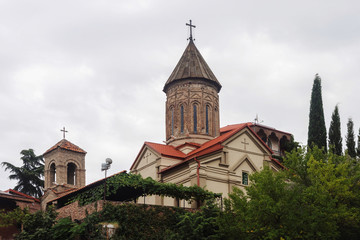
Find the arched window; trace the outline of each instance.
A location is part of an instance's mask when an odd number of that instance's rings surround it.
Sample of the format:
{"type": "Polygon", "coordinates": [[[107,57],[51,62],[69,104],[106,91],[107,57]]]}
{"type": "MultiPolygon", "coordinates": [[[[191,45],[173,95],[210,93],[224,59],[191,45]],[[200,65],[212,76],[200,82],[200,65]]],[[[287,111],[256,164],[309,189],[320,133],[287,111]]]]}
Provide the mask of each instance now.
{"type": "Polygon", "coordinates": [[[69,163],[67,166],[67,184],[76,185],[76,165],[73,163],[69,163]]]}
{"type": "Polygon", "coordinates": [[[50,166],[50,182],[51,184],[56,182],[56,168],[55,163],[52,163],[50,166]]]}
{"type": "Polygon", "coordinates": [[[209,107],[210,106],[206,105],[206,114],[205,119],[206,117],[205,121],[206,125],[206,134],[209,134],[209,107]]]}
{"type": "Polygon", "coordinates": [[[181,122],[181,133],[184,133],[184,108],[182,104],[180,108],[181,122]]]}
{"type": "Polygon", "coordinates": [[[271,150],[272,148],[272,143],[270,138],[269,136],[267,143],[268,146],[271,150]]]}
{"type": "Polygon", "coordinates": [[[196,132],[197,134],[197,106],[195,103],[193,106],[193,118],[194,130],[193,128],[195,134],[196,132]]]}
{"type": "Polygon", "coordinates": [[[174,133],[174,109],[172,106],[171,111],[171,134],[173,137],[174,133]]]}

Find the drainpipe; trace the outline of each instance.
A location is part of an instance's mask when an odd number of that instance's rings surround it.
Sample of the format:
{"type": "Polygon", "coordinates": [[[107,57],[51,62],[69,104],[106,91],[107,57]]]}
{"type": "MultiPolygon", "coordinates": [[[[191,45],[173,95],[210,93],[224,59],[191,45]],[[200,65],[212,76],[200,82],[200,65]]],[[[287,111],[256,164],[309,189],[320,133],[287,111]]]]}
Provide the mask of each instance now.
{"type": "Polygon", "coordinates": [[[194,160],[198,163],[197,170],[197,184],[200,188],[200,178],[199,174],[200,164],[199,159],[198,161],[196,157],[194,157],[194,160]]]}

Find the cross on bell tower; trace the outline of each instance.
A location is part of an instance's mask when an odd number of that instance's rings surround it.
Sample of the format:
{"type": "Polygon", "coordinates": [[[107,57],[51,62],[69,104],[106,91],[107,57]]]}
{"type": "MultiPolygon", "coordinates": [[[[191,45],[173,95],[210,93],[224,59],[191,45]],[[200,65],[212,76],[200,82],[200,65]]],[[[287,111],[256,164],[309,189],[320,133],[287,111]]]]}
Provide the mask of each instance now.
{"type": "Polygon", "coordinates": [[[65,134],[69,131],[65,130],[65,127],[62,128],[64,129],[59,130],[63,132],[63,139],[65,139],[65,134]]]}
{"type": "Polygon", "coordinates": [[[190,38],[189,36],[188,40],[193,41],[194,40],[192,36],[192,28],[196,28],[196,26],[194,25],[192,25],[192,20],[189,20],[190,24],[186,23],[186,26],[189,26],[190,30],[190,38]]]}

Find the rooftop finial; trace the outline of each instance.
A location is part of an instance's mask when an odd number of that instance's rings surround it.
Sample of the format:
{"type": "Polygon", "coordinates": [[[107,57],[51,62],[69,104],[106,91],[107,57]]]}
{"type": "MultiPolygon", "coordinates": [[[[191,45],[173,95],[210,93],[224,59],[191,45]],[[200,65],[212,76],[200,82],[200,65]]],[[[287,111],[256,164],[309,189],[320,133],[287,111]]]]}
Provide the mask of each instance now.
{"type": "Polygon", "coordinates": [[[192,28],[196,28],[196,26],[194,25],[192,25],[192,20],[189,20],[190,24],[186,23],[186,26],[189,26],[190,30],[190,38],[189,36],[188,40],[193,41],[194,40],[192,36],[192,28]]]}
{"type": "Polygon", "coordinates": [[[62,128],[64,129],[59,130],[63,132],[63,139],[65,139],[65,133],[69,132],[66,130],[65,131],[65,127],[62,128]]]}

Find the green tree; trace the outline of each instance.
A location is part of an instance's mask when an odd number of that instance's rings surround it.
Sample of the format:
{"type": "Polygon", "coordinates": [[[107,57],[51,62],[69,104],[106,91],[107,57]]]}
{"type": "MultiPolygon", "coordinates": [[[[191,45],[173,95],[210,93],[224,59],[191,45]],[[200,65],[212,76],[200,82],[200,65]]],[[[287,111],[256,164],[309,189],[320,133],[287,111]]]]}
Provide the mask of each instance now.
{"type": "MultiPolygon", "coordinates": [[[[314,223],[307,226],[307,232],[318,229],[320,233],[328,231],[329,237],[329,239],[337,238],[338,239],[360,239],[360,193],[359,185],[360,175],[360,164],[347,156],[340,156],[333,153],[325,153],[316,147],[306,152],[303,149],[301,152],[289,154],[284,162],[285,166],[290,170],[284,172],[289,180],[296,186],[301,188],[303,184],[303,190],[300,194],[302,200],[305,204],[302,207],[302,213],[307,213],[301,218],[314,223]],[[302,167],[298,167],[298,163],[303,163],[306,162],[306,168],[302,167]],[[321,219],[327,219],[323,224],[316,226],[321,219]],[[304,185],[302,179],[305,174],[306,178],[306,185],[304,185]],[[306,170],[306,174],[302,173],[306,170]]],[[[314,237],[314,239],[319,239],[319,237],[314,237]]]]}
{"type": "Polygon", "coordinates": [[[355,140],[354,131],[353,122],[351,118],[349,118],[347,125],[346,145],[348,154],[350,157],[354,158],[356,157],[355,140]]]}
{"type": "Polygon", "coordinates": [[[188,212],[184,214],[179,216],[179,221],[176,226],[176,232],[171,235],[168,239],[198,240],[199,239],[221,239],[217,233],[218,227],[217,220],[220,210],[213,201],[207,201],[206,205],[202,206],[199,211],[192,212],[188,212]]]}
{"type": "Polygon", "coordinates": [[[340,155],[342,155],[342,146],[341,127],[339,112],[338,107],[336,104],[333,114],[332,112],[332,119],[330,124],[329,133],[329,146],[335,154],[340,155]]]}
{"type": "Polygon", "coordinates": [[[333,212],[334,203],[324,196],[323,192],[315,191],[314,189],[310,189],[299,183],[289,182],[288,177],[284,172],[276,172],[266,167],[263,171],[251,175],[251,185],[246,188],[246,194],[238,190],[234,189],[233,193],[229,194],[229,199],[225,201],[225,211],[219,216],[219,231],[223,239],[333,239],[339,234],[336,230],[336,221],[333,219],[324,220],[333,212]]]}
{"type": "Polygon", "coordinates": [[[9,177],[9,179],[18,181],[14,189],[15,190],[38,198],[42,196],[42,189],[44,185],[42,178],[44,174],[44,161],[42,155],[36,156],[32,148],[27,150],[22,150],[21,153],[23,155],[21,158],[23,164],[21,167],[17,167],[12,164],[8,162],[2,162],[2,166],[5,167],[6,172],[8,170],[12,173],[9,177]]]}
{"type": "Polygon", "coordinates": [[[33,214],[26,214],[22,220],[23,228],[22,232],[16,236],[16,239],[21,240],[36,240],[41,239],[46,240],[50,240],[54,239],[53,236],[53,230],[52,228],[55,223],[55,221],[57,214],[51,206],[46,212],[38,211],[33,214]]]}
{"type": "Polygon", "coordinates": [[[276,172],[266,167],[263,171],[250,175],[251,183],[246,189],[246,194],[239,189],[234,189],[225,202],[225,211],[220,214],[218,222],[219,226],[219,233],[222,239],[360,239],[360,190],[359,186],[360,176],[360,164],[349,157],[337,155],[331,152],[326,153],[316,146],[311,149],[302,148],[288,154],[284,160],[286,171],[276,172]]]}
{"type": "Polygon", "coordinates": [[[327,142],[326,138],[327,138],[325,122],[323,107],[322,99],[321,86],[321,80],[318,74],[316,74],[313,85],[311,97],[310,108],[309,118],[308,135],[308,147],[318,146],[320,148],[324,148],[325,153],[327,150],[327,142]]]}
{"type": "Polygon", "coordinates": [[[358,137],[357,146],[357,157],[360,158],[360,127],[359,129],[358,137]]]}

